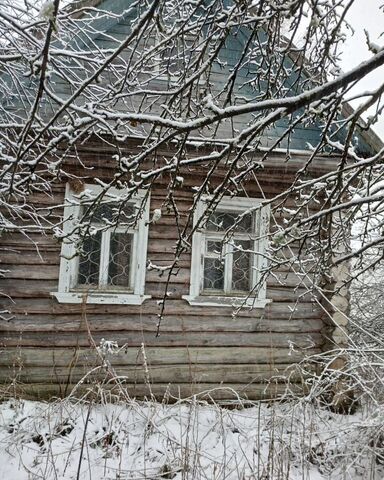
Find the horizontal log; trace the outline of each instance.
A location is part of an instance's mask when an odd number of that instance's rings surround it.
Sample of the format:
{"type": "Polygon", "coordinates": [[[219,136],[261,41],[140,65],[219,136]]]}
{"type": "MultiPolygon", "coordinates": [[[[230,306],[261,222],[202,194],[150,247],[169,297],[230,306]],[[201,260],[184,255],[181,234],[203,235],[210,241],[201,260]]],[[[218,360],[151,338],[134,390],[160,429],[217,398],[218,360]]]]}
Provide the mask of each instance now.
{"type": "MultiPolygon", "coordinates": [[[[5,332],[70,332],[86,331],[88,329],[92,332],[104,331],[108,330],[112,335],[114,331],[137,332],[143,331],[156,333],[158,319],[156,315],[143,316],[135,315],[126,316],[106,315],[95,315],[91,314],[85,319],[79,315],[62,315],[58,317],[50,315],[31,315],[12,318],[8,320],[0,320],[0,331],[5,332]]],[[[243,332],[313,332],[320,331],[324,326],[321,319],[292,319],[284,320],[260,318],[240,318],[230,319],[218,316],[207,319],[199,316],[166,316],[162,322],[161,327],[161,332],[243,332]]]]}
{"type": "MultiPolygon", "coordinates": [[[[73,152],[74,158],[78,154],[84,155],[89,154],[90,163],[96,156],[103,156],[108,163],[114,166],[116,162],[111,160],[116,148],[110,141],[102,141],[99,137],[93,136],[87,142],[76,146],[76,152],[73,152]]],[[[290,164],[294,165],[294,170],[299,168],[305,166],[308,159],[308,152],[293,152],[289,162],[283,152],[271,152],[265,161],[267,165],[282,165],[288,170],[290,164]]],[[[186,146],[187,151],[190,156],[194,157],[202,154],[211,153],[212,149],[217,149],[221,147],[207,143],[203,145],[191,144],[186,146]]],[[[316,166],[331,169],[336,167],[341,157],[335,155],[323,154],[317,156],[316,166]]],[[[142,147],[142,140],[133,137],[129,142],[121,142],[118,144],[122,154],[137,153],[137,149],[142,147]]],[[[176,148],[172,143],[162,145],[156,150],[158,156],[170,158],[175,154],[176,148]]],[[[225,172],[225,165],[223,164],[218,167],[225,172]]],[[[148,160],[148,168],[152,165],[148,160]]],[[[67,153],[66,149],[63,153],[67,153]]]]}
{"type": "MultiPolygon", "coordinates": [[[[155,315],[159,313],[160,309],[156,301],[152,300],[147,300],[140,306],[116,305],[86,304],[61,304],[52,299],[49,303],[44,299],[33,299],[18,299],[14,305],[11,301],[3,300],[2,304],[5,308],[9,308],[15,315],[20,314],[24,315],[35,314],[47,314],[58,315],[81,314],[81,315],[94,313],[99,314],[121,314],[125,316],[130,315],[155,315]]],[[[314,318],[321,318],[323,315],[323,310],[317,305],[309,302],[297,303],[272,302],[264,308],[258,308],[252,309],[244,307],[238,314],[239,318],[248,317],[261,317],[275,319],[303,318],[307,319],[314,318]]],[[[232,318],[233,311],[233,307],[205,307],[191,306],[184,300],[176,300],[166,301],[164,315],[186,315],[207,317],[216,316],[227,317],[232,318]]]]}
{"type": "Polygon", "coordinates": [[[167,332],[162,333],[157,338],[153,332],[123,332],[117,331],[112,333],[106,330],[93,333],[92,340],[87,332],[63,332],[57,333],[45,332],[43,336],[40,332],[4,332],[2,336],[1,345],[12,347],[22,347],[26,346],[37,347],[49,346],[62,347],[91,347],[93,342],[98,345],[102,339],[114,340],[120,345],[139,346],[143,343],[148,346],[178,347],[183,346],[205,346],[209,347],[230,346],[259,347],[280,347],[287,348],[292,344],[298,347],[320,347],[324,341],[324,337],[319,333],[315,332],[311,333],[267,333],[263,332],[257,333],[246,333],[234,335],[233,332],[204,332],[200,333],[192,332],[178,333],[174,334],[167,332]]]}
{"type": "MultiPolygon", "coordinates": [[[[13,249],[6,251],[0,251],[1,263],[9,265],[34,265],[38,266],[45,265],[58,265],[60,262],[60,251],[40,251],[40,256],[33,245],[31,245],[31,249],[27,250],[23,249],[19,251],[13,249]]],[[[174,260],[174,255],[169,255],[164,258],[164,254],[152,253],[151,256],[151,261],[158,266],[163,266],[172,264],[174,260]]],[[[185,268],[190,268],[190,253],[183,253],[177,263],[178,267],[185,268]]]]}
{"type": "MultiPolygon", "coordinates": [[[[52,280],[20,280],[16,281],[13,279],[6,280],[2,279],[0,282],[0,291],[6,296],[10,297],[15,300],[19,298],[31,298],[52,299],[51,293],[57,290],[58,281],[52,280]]],[[[273,287],[269,286],[267,290],[267,298],[277,302],[310,302],[314,300],[315,293],[307,292],[306,289],[277,287],[273,287]]],[[[169,300],[180,299],[184,295],[189,293],[189,284],[184,284],[170,283],[167,288],[168,296],[169,300]]],[[[145,294],[149,295],[158,300],[163,299],[166,285],[164,283],[146,282],[145,289],[145,294]]]]}
{"type": "Polygon", "coordinates": [[[278,382],[289,377],[295,383],[302,379],[303,375],[297,367],[290,365],[250,364],[234,365],[200,364],[191,365],[161,365],[144,367],[140,365],[136,366],[117,366],[113,368],[106,368],[102,366],[89,370],[87,366],[78,366],[60,367],[56,366],[48,367],[31,367],[25,366],[21,369],[14,368],[0,367],[0,383],[7,383],[15,379],[24,383],[49,383],[53,381],[64,382],[68,381],[77,382],[87,378],[91,381],[98,379],[108,379],[112,377],[119,377],[131,383],[143,383],[147,380],[151,383],[169,383],[173,384],[184,383],[209,383],[218,384],[223,383],[246,384],[255,382],[260,383],[275,377],[278,382]]]}
{"type": "Polygon", "coordinates": [[[28,233],[28,236],[17,233],[5,233],[2,235],[1,242],[2,248],[13,248],[18,251],[22,249],[35,250],[37,246],[42,252],[51,251],[56,251],[60,252],[61,248],[61,245],[59,241],[47,235],[42,235],[38,233],[28,233]]]}
{"type": "Polygon", "coordinates": [[[60,255],[58,251],[56,252],[48,251],[40,252],[40,257],[33,246],[31,251],[16,251],[0,252],[1,263],[13,266],[14,265],[33,265],[37,267],[41,267],[43,265],[59,265],[60,261],[60,255]]]}
{"type": "Polygon", "coordinates": [[[5,263],[1,265],[6,271],[5,277],[8,279],[18,279],[25,280],[23,279],[50,280],[58,280],[59,276],[59,262],[55,265],[35,265],[35,268],[33,268],[29,265],[10,265],[5,263]]]}
{"type": "Polygon", "coordinates": [[[243,385],[239,384],[222,384],[216,387],[211,384],[201,383],[197,385],[188,383],[172,384],[153,384],[155,385],[125,383],[118,386],[112,383],[97,385],[89,385],[69,383],[61,384],[57,382],[50,383],[22,384],[18,383],[1,387],[3,395],[43,400],[47,400],[53,397],[65,397],[71,394],[73,398],[82,398],[86,395],[90,398],[99,399],[102,391],[102,401],[120,399],[126,401],[130,398],[147,399],[156,399],[160,401],[170,403],[193,396],[194,400],[232,402],[238,406],[241,399],[249,400],[272,399],[288,393],[301,394],[305,393],[305,387],[301,384],[290,383],[288,389],[286,384],[273,383],[265,384],[255,383],[243,385]]]}
{"type": "MultiPolygon", "coordinates": [[[[2,268],[6,270],[5,279],[32,280],[54,280],[58,281],[59,277],[59,262],[55,265],[44,265],[43,269],[41,265],[36,265],[34,269],[29,265],[15,265],[3,263],[2,268]]],[[[288,288],[301,287],[311,288],[313,284],[309,275],[302,275],[291,272],[284,272],[276,271],[267,278],[267,285],[271,287],[275,286],[288,288]]],[[[173,273],[169,278],[170,283],[178,284],[189,285],[190,281],[190,268],[175,268],[173,273]]],[[[165,283],[168,281],[168,272],[160,273],[154,269],[146,271],[146,282],[165,283]]],[[[0,289],[2,284],[0,280],[0,289]]]]}
{"type": "MultiPolygon", "coordinates": [[[[263,169],[258,171],[258,182],[261,186],[267,198],[283,192],[291,185],[294,180],[296,172],[294,169],[293,162],[288,163],[279,161],[272,164],[265,160],[263,169]]],[[[82,156],[82,161],[84,165],[92,168],[92,174],[84,170],[85,180],[86,183],[91,183],[93,178],[98,178],[106,180],[111,179],[116,170],[116,163],[112,161],[106,156],[94,155],[88,156],[82,156]]],[[[202,183],[206,178],[210,164],[208,161],[204,164],[200,163],[194,166],[190,164],[189,168],[183,168],[177,173],[184,177],[183,188],[176,188],[176,191],[190,189],[202,183]]],[[[227,171],[221,167],[217,167],[211,178],[211,185],[212,189],[216,188],[226,177],[227,171]]],[[[256,182],[243,182],[247,189],[247,194],[252,198],[260,198],[260,191],[256,182]]],[[[170,184],[170,175],[163,175],[156,178],[156,187],[160,187],[164,190],[168,188],[170,184]]],[[[78,160],[66,159],[69,174],[71,167],[76,170],[75,175],[82,175],[78,170],[78,160]]],[[[146,167],[142,165],[140,170],[145,171],[146,167]]],[[[153,164],[147,168],[153,171],[153,164]]],[[[158,162],[158,168],[161,168],[161,162],[158,162]]],[[[199,153],[195,157],[200,157],[199,153]]]]}
{"type": "MultiPolygon", "coordinates": [[[[195,363],[204,364],[245,364],[250,363],[257,364],[266,362],[272,365],[276,363],[281,364],[290,364],[300,361],[304,358],[319,353],[320,349],[293,350],[287,347],[283,348],[264,347],[235,347],[145,347],[145,355],[147,364],[152,365],[183,364],[190,365],[195,363]]],[[[54,365],[60,367],[79,364],[90,367],[96,365],[100,360],[100,354],[93,348],[54,348],[50,347],[40,348],[12,348],[8,347],[1,350],[0,357],[0,365],[17,368],[40,366],[45,367],[54,365]]],[[[113,366],[126,365],[140,365],[144,364],[143,349],[139,346],[120,350],[119,352],[107,355],[108,362],[113,366]]]]}
{"type": "MultiPolygon", "coordinates": [[[[305,288],[287,287],[282,286],[278,283],[274,282],[274,284],[267,283],[267,288],[266,297],[276,302],[290,302],[294,304],[296,302],[314,302],[315,294],[305,288]]],[[[189,294],[189,282],[186,281],[178,283],[176,278],[171,277],[168,285],[164,282],[146,282],[145,289],[145,293],[152,296],[155,299],[162,299],[167,291],[168,302],[177,299],[181,299],[183,295],[189,294]]],[[[9,293],[14,297],[16,296],[10,291],[9,293]]]]}

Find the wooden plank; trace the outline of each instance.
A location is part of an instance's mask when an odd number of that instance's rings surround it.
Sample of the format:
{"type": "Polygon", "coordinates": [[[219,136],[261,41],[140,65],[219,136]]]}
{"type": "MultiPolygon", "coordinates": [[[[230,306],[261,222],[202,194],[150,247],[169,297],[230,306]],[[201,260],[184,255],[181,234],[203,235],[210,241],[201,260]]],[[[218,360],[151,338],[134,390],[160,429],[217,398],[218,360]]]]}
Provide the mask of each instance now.
{"type": "MultiPolygon", "coordinates": [[[[35,269],[28,265],[13,265],[3,263],[2,267],[6,272],[6,279],[15,279],[24,280],[28,279],[43,280],[54,280],[58,281],[59,275],[59,264],[53,265],[44,265],[44,268],[38,268],[37,264],[35,269]]],[[[301,275],[291,272],[276,272],[268,277],[267,284],[270,287],[283,287],[287,288],[302,287],[311,288],[313,283],[308,276],[301,275]]],[[[190,268],[177,268],[171,276],[169,281],[173,284],[181,284],[189,287],[190,279],[190,268]]],[[[168,274],[160,274],[155,270],[146,271],[146,282],[150,283],[154,282],[157,284],[165,284],[168,280],[168,274]]],[[[174,250],[168,245],[168,251],[174,250]]],[[[156,293],[159,291],[155,289],[156,293]]]]}
{"type": "Polygon", "coordinates": [[[108,369],[103,366],[89,370],[88,366],[50,367],[32,367],[25,366],[21,369],[0,367],[0,383],[6,383],[15,379],[24,383],[40,383],[53,381],[64,382],[68,381],[77,382],[85,378],[92,380],[119,376],[124,381],[143,383],[147,380],[151,383],[170,383],[174,384],[183,383],[211,383],[216,384],[225,383],[244,384],[269,380],[273,378],[281,382],[284,378],[288,378],[296,384],[304,375],[293,365],[247,364],[220,365],[214,364],[194,364],[192,365],[167,365],[149,366],[145,369],[142,365],[132,366],[118,366],[108,369]]]}
{"type": "Polygon", "coordinates": [[[266,347],[270,346],[287,348],[292,344],[298,347],[320,347],[324,341],[324,337],[319,332],[305,333],[268,333],[264,332],[256,333],[246,333],[234,335],[233,332],[188,332],[175,334],[166,332],[157,337],[152,332],[125,332],[115,331],[112,336],[109,330],[92,333],[92,341],[87,332],[63,332],[57,333],[47,332],[43,335],[39,332],[3,332],[1,342],[3,346],[17,347],[32,346],[41,347],[47,345],[61,347],[87,347],[92,346],[92,342],[98,344],[105,338],[116,341],[120,345],[139,346],[143,343],[148,346],[170,347],[187,346],[209,346],[213,347],[223,346],[266,347]]]}
{"type": "MultiPolygon", "coordinates": [[[[125,316],[137,314],[138,315],[159,314],[159,306],[155,300],[147,300],[140,306],[117,305],[79,304],[61,304],[52,299],[50,303],[40,299],[18,299],[16,304],[4,299],[2,304],[5,308],[9,308],[15,314],[27,315],[32,314],[55,314],[59,315],[64,314],[89,314],[93,313],[100,314],[121,314],[125,316]]],[[[240,317],[262,317],[276,319],[303,318],[307,319],[314,318],[321,318],[323,315],[323,311],[319,306],[309,302],[297,303],[273,302],[264,308],[243,308],[238,315],[240,317]]],[[[165,315],[186,315],[207,317],[216,316],[224,316],[232,318],[233,307],[203,307],[191,306],[184,300],[176,300],[166,301],[165,308],[165,315]]]]}
{"type": "MultiPolygon", "coordinates": [[[[42,260],[37,256],[25,255],[18,254],[19,258],[17,264],[13,263],[6,263],[4,258],[2,262],[2,268],[8,271],[6,278],[35,279],[48,279],[46,280],[56,279],[58,275],[60,256],[58,255],[55,262],[53,256],[50,256],[49,263],[42,260]],[[44,264],[44,269],[36,268],[40,277],[36,274],[35,269],[29,267],[32,265],[38,267],[44,264]],[[26,257],[26,262],[23,261],[23,257],[26,257]]],[[[273,274],[268,276],[267,283],[272,286],[296,287],[301,284],[312,286],[312,275],[309,273],[302,274],[301,272],[296,273],[287,269],[287,267],[282,265],[274,269],[273,274]]],[[[171,278],[174,283],[182,283],[190,281],[190,264],[186,260],[182,266],[178,265],[173,271],[171,278]]],[[[147,282],[166,282],[168,271],[162,273],[154,269],[146,271],[146,278],[147,282]]],[[[174,245],[170,242],[159,242],[158,247],[167,245],[168,250],[174,251],[174,245]]],[[[172,263],[163,261],[162,264],[168,265],[172,263]]]]}
{"type": "MultiPolygon", "coordinates": [[[[0,256],[2,264],[15,265],[58,265],[60,262],[60,253],[58,250],[52,251],[40,251],[40,257],[35,248],[32,243],[30,249],[20,249],[12,248],[6,251],[0,247],[0,256]]],[[[157,266],[164,266],[172,264],[174,260],[174,255],[170,255],[166,256],[160,253],[151,253],[151,259],[157,266]]],[[[178,262],[178,267],[185,268],[190,268],[190,253],[183,253],[178,262]]]]}
{"type": "MultiPolygon", "coordinates": [[[[145,347],[146,362],[150,365],[184,364],[189,365],[196,363],[203,364],[219,363],[224,364],[263,363],[267,362],[272,365],[276,363],[283,364],[289,364],[297,362],[308,356],[319,353],[320,349],[309,349],[304,351],[292,350],[288,347],[282,348],[264,347],[234,347],[145,347]]],[[[100,361],[100,356],[94,348],[79,349],[75,348],[54,348],[50,347],[40,348],[22,347],[24,348],[4,348],[0,350],[0,365],[8,367],[13,366],[17,368],[25,366],[56,366],[61,367],[74,364],[93,365],[100,361]]],[[[126,365],[138,365],[143,364],[143,348],[139,346],[121,350],[117,353],[107,355],[108,360],[113,366],[126,365]]]]}
{"type": "Polygon", "coordinates": [[[46,265],[58,265],[60,262],[60,256],[57,251],[51,252],[45,252],[47,251],[40,252],[40,257],[34,248],[30,251],[15,251],[1,252],[0,255],[2,264],[15,265],[33,265],[37,266],[46,265]]]}
{"type": "Polygon", "coordinates": [[[5,263],[1,265],[6,271],[6,279],[21,279],[52,280],[57,280],[59,276],[59,264],[53,265],[44,265],[44,268],[39,268],[39,264],[35,266],[37,267],[32,269],[30,265],[10,265],[5,263]]]}
{"type": "MultiPolygon", "coordinates": [[[[90,332],[107,331],[111,333],[115,331],[138,332],[144,331],[156,333],[158,319],[156,315],[141,316],[137,315],[124,316],[108,315],[87,315],[86,321],[79,315],[62,315],[58,317],[50,315],[29,315],[0,321],[0,332],[26,332],[30,331],[47,332],[72,332],[84,331],[89,328],[90,332]]],[[[301,332],[313,332],[320,331],[324,326],[321,319],[295,319],[283,320],[260,318],[240,318],[230,319],[218,316],[208,319],[197,316],[167,316],[161,324],[161,333],[170,332],[178,333],[191,332],[301,332]]]]}
{"type": "MultiPolygon", "coordinates": [[[[156,315],[160,312],[160,308],[156,300],[146,300],[141,306],[127,305],[68,304],[60,303],[53,299],[49,303],[45,299],[35,298],[28,299],[20,298],[16,303],[4,298],[0,300],[2,306],[11,310],[14,315],[20,314],[25,316],[34,314],[63,315],[78,314],[82,315],[91,313],[116,315],[120,314],[125,316],[134,315],[156,315]]],[[[239,318],[252,317],[261,317],[273,319],[304,318],[321,318],[324,314],[322,308],[318,305],[312,302],[288,303],[275,301],[263,308],[258,308],[252,309],[244,307],[237,315],[239,318]]],[[[233,311],[233,307],[199,307],[188,305],[187,301],[183,300],[174,299],[172,300],[166,300],[164,315],[186,315],[204,317],[220,316],[232,318],[233,311]]]]}
{"type": "Polygon", "coordinates": [[[1,239],[1,243],[3,248],[7,247],[13,247],[18,250],[25,248],[35,250],[37,245],[40,250],[45,252],[49,250],[52,251],[52,250],[60,252],[61,246],[57,239],[55,239],[47,235],[42,235],[38,233],[29,233],[28,236],[17,233],[4,233],[1,239]]]}
{"type": "MultiPolygon", "coordinates": [[[[294,302],[297,300],[301,302],[309,302],[313,300],[314,296],[311,292],[313,285],[310,281],[294,276],[291,277],[290,281],[285,283],[283,274],[278,276],[282,279],[271,277],[267,282],[267,298],[278,301],[290,301],[294,302]]],[[[147,272],[145,290],[146,294],[151,295],[157,298],[163,297],[166,291],[171,292],[173,297],[180,297],[185,294],[189,293],[190,280],[188,269],[186,271],[176,275],[171,275],[168,283],[168,273],[160,275],[156,272],[150,275],[147,272]]],[[[176,268],[173,272],[177,272],[176,268]]]]}
{"type": "Polygon", "coordinates": [[[214,388],[211,384],[200,383],[196,385],[187,383],[173,384],[155,384],[151,386],[144,384],[125,383],[121,386],[112,383],[89,385],[69,383],[61,384],[57,382],[48,383],[24,384],[17,383],[8,387],[4,386],[1,390],[6,397],[12,396],[35,399],[46,400],[56,396],[67,396],[71,393],[72,398],[84,398],[84,394],[91,398],[99,398],[100,392],[103,391],[103,401],[108,400],[110,391],[112,402],[119,398],[126,401],[135,398],[141,399],[148,398],[170,403],[193,396],[199,401],[218,401],[233,402],[238,405],[241,398],[250,400],[271,399],[289,392],[302,395],[305,391],[305,386],[300,383],[296,384],[290,383],[289,388],[284,384],[273,383],[267,384],[255,383],[246,385],[236,384],[222,384],[214,388]]]}
{"type": "MultiPolygon", "coordinates": [[[[13,279],[6,280],[2,279],[0,282],[0,289],[3,294],[14,299],[33,298],[52,299],[51,292],[57,291],[58,280],[36,280],[20,279],[16,281],[13,279]]],[[[296,301],[303,302],[312,302],[315,294],[304,289],[273,287],[269,286],[267,290],[267,298],[277,302],[291,302],[293,305],[296,301]]],[[[182,295],[189,294],[189,284],[184,284],[170,283],[166,291],[171,294],[169,299],[181,299],[182,295]]],[[[165,283],[152,283],[146,282],[145,294],[150,295],[155,299],[163,299],[165,292],[165,283]]]]}

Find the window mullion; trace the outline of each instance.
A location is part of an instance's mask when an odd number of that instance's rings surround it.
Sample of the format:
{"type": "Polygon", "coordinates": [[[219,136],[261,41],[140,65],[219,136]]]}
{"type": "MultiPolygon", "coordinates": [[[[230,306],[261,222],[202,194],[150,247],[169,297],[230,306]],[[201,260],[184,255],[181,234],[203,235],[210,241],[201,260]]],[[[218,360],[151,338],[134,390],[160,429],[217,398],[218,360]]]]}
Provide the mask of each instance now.
{"type": "Polygon", "coordinates": [[[109,257],[110,249],[110,242],[111,230],[107,230],[102,232],[101,248],[100,255],[100,261],[99,282],[99,286],[107,286],[108,284],[109,257]]]}
{"type": "Polygon", "coordinates": [[[232,289],[232,278],[233,256],[233,246],[230,242],[226,243],[224,249],[225,255],[224,260],[225,258],[224,277],[224,291],[225,293],[229,293],[232,289]]]}
{"type": "Polygon", "coordinates": [[[259,275],[258,268],[259,270],[259,256],[255,253],[260,250],[259,249],[259,242],[255,240],[253,240],[250,247],[252,252],[251,256],[250,269],[251,269],[250,274],[250,290],[253,290],[258,281],[259,275]]]}

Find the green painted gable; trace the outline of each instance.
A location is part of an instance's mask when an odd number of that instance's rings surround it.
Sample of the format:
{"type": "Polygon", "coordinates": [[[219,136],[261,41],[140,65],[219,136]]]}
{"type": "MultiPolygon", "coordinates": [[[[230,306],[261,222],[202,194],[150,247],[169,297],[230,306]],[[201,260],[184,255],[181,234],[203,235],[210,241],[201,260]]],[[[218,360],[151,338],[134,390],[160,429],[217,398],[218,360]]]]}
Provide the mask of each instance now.
{"type": "MultiPolygon", "coordinates": [[[[92,19],[90,32],[86,35],[82,32],[82,22],[87,20],[78,19],[78,29],[69,38],[59,38],[55,45],[60,48],[66,44],[80,54],[83,50],[103,52],[106,57],[129,35],[140,13],[140,7],[131,8],[132,1],[116,0],[106,0],[94,3],[100,11],[92,19]]],[[[222,107],[228,90],[228,80],[232,72],[238,65],[244,46],[252,33],[248,28],[233,28],[211,69],[209,78],[204,79],[198,87],[201,91],[201,97],[210,92],[218,106],[222,107]]],[[[312,121],[297,121],[302,112],[298,111],[293,117],[281,119],[268,129],[259,140],[258,147],[272,147],[295,150],[309,150],[319,142],[322,134],[322,119],[315,116],[312,121]],[[290,127],[293,121],[296,127],[290,127]]],[[[256,58],[252,69],[252,63],[239,67],[233,93],[234,105],[250,101],[255,102],[260,98],[260,92],[263,88],[262,76],[256,83],[255,76],[258,67],[256,58]]],[[[15,88],[14,98],[3,98],[3,103],[21,119],[30,108],[37,79],[31,77],[27,80],[22,80],[25,92],[30,92],[30,99],[15,88]]],[[[251,115],[242,115],[231,121],[222,122],[216,133],[216,137],[224,140],[242,130],[254,119],[251,115]]],[[[49,82],[51,88],[60,98],[67,99],[75,92],[69,78],[61,78],[57,75],[52,75],[49,82]]],[[[111,101],[111,108],[120,111],[138,111],[142,106],[142,97],[133,95],[122,100],[111,101]]],[[[292,59],[288,57],[284,61],[284,68],[289,73],[284,86],[288,95],[298,95],[296,79],[297,75],[292,59]]],[[[150,82],[149,87],[156,91],[166,90],[175,86],[171,79],[163,77],[150,82]]],[[[355,147],[359,154],[366,155],[373,153],[373,149],[363,136],[355,137],[355,147]]],[[[40,107],[40,116],[52,115],[56,107],[53,102],[45,98],[40,107]]],[[[145,112],[158,114],[161,110],[162,96],[151,105],[150,98],[145,100],[148,104],[145,112]]],[[[97,84],[90,87],[86,95],[76,100],[80,107],[86,107],[92,95],[92,90],[97,91],[97,84]]],[[[79,82],[90,74],[81,68],[81,61],[74,71],[73,82],[79,82]]],[[[139,44],[138,49],[143,48],[151,57],[151,48],[157,38],[146,38],[139,44]]],[[[112,71],[103,74],[102,83],[113,83],[117,78],[112,71]]],[[[132,128],[132,133],[136,136],[146,135],[147,131],[142,127],[138,127],[136,131],[132,128]]],[[[345,132],[341,131],[335,136],[334,141],[342,142],[345,132]]],[[[258,41],[263,42],[265,38],[265,32],[257,32],[258,41]]],[[[211,136],[213,132],[196,132],[196,136],[211,136]]]]}

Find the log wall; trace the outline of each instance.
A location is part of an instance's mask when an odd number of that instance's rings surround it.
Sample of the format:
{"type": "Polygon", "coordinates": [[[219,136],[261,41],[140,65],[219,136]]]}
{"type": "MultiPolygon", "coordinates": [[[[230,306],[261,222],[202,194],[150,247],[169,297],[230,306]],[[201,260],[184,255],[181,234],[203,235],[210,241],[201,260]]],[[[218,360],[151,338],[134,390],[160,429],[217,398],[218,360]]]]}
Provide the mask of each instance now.
{"type": "MultiPolygon", "coordinates": [[[[233,319],[231,307],[191,307],[181,296],[189,293],[190,269],[190,253],[183,253],[180,259],[178,275],[172,277],[167,289],[171,294],[166,301],[164,318],[158,338],[156,332],[159,310],[158,300],[163,300],[166,278],[153,271],[147,271],[145,293],[153,297],[139,306],[120,305],[60,304],[49,293],[57,290],[60,258],[60,244],[51,237],[33,233],[27,237],[19,233],[5,234],[0,239],[2,268],[7,270],[5,278],[0,280],[1,308],[10,311],[0,323],[1,352],[0,357],[0,381],[8,385],[12,381],[24,392],[43,397],[67,392],[94,366],[96,374],[86,377],[86,381],[94,382],[96,378],[108,378],[109,370],[97,367],[103,363],[95,348],[104,339],[115,341],[125,349],[107,358],[116,373],[126,377],[124,385],[130,395],[142,397],[151,394],[160,397],[166,392],[178,395],[187,395],[220,386],[235,390],[251,399],[284,391],[285,386],[278,379],[266,390],[268,379],[291,375],[292,384],[299,383],[302,377],[289,367],[302,358],[300,347],[308,354],[320,351],[323,344],[323,311],[311,294],[306,293],[302,278],[282,268],[267,282],[267,296],[273,302],[263,309],[244,309],[233,319]],[[290,350],[294,344],[298,351],[290,350]]],[[[161,220],[150,226],[147,259],[164,266],[172,262],[177,233],[173,216],[164,211],[161,220]]],[[[267,195],[273,195],[284,189],[292,179],[296,166],[290,171],[283,158],[274,157],[258,179],[267,195]]],[[[83,161],[89,160],[94,166],[93,174],[107,179],[112,170],[111,151],[101,145],[88,145],[82,151],[83,161]]],[[[203,171],[189,171],[175,195],[182,223],[191,205],[194,185],[198,185],[203,171]]],[[[43,207],[63,203],[65,181],[54,186],[52,195],[36,195],[30,199],[43,207]]],[[[169,178],[159,178],[152,188],[150,210],[162,207],[169,178]]],[[[255,182],[249,181],[247,185],[248,195],[257,197],[260,193],[255,182]]],[[[230,390],[219,390],[214,394],[220,398],[232,397],[230,390]]]]}

